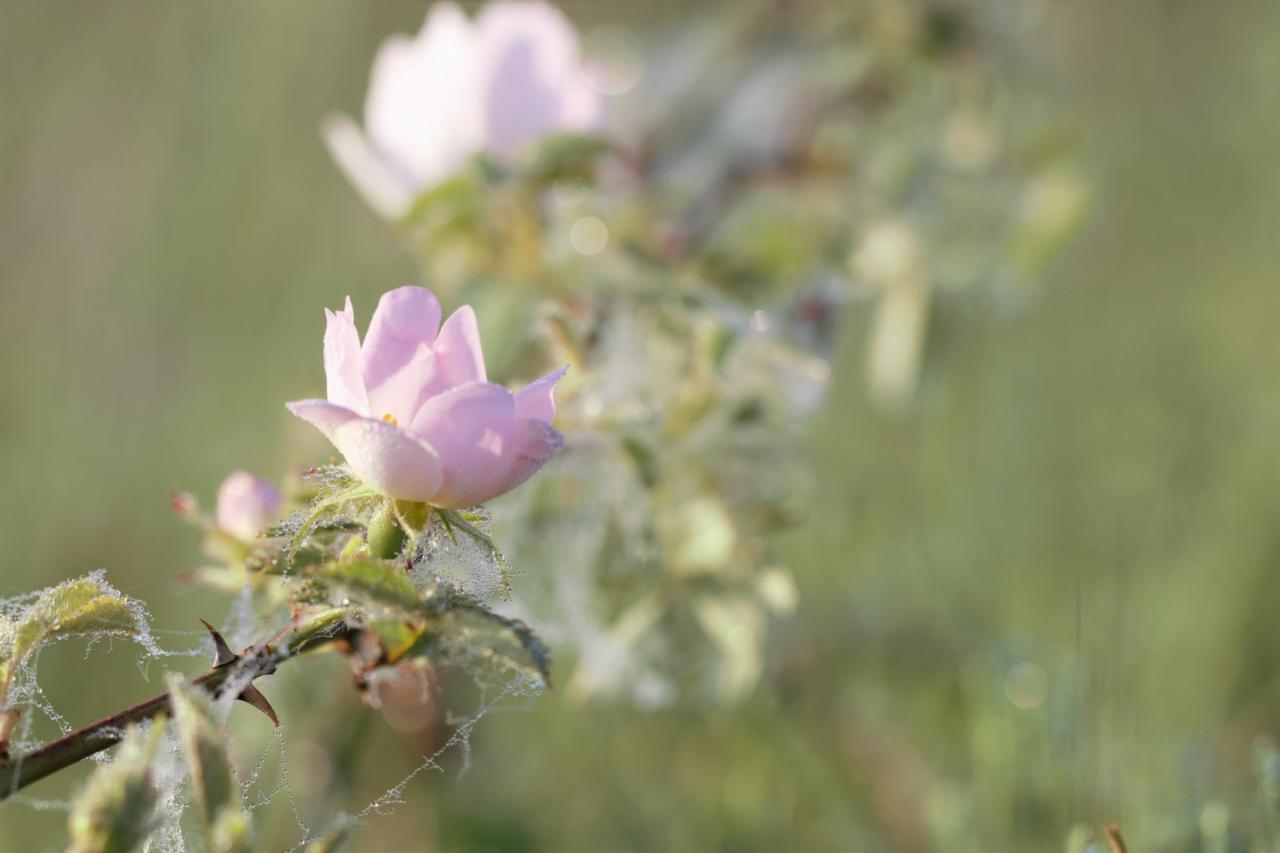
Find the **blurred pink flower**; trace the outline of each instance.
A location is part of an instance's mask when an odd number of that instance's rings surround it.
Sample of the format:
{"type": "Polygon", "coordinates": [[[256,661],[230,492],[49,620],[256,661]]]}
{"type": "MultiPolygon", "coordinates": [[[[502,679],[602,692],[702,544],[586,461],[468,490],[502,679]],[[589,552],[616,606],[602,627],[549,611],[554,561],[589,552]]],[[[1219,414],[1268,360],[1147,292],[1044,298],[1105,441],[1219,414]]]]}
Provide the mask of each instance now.
{"type": "Polygon", "coordinates": [[[488,383],[474,311],[468,306],[461,307],[440,326],[441,306],[429,289],[404,287],[383,294],[361,345],[349,296],[342,312],[328,312],[324,348],[328,400],[304,400],[286,404],[292,413],[314,425],[336,446],[358,478],[389,496],[453,509],[478,504],[514,488],[538,470],[563,443],[561,435],[550,426],[555,414],[553,391],[565,368],[544,376],[514,395],[503,387],[488,383]]]}
{"type": "Polygon", "coordinates": [[[558,9],[540,0],[502,0],[488,4],[473,22],[452,2],[435,3],[416,37],[394,36],[383,43],[374,64],[365,104],[364,131],[348,116],[331,117],[324,126],[325,139],[335,160],[371,206],[381,215],[392,218],[405,214],[417,195],[463,168],[471,157],[482,151],[500,157],[513,156],[541,138],[561,132],[590,132],[601,120],[601,97],[581,73],[580,44],[574,27],[558,9]]]}
{"type": "Polygon", "coordinates": [[[241,539],[253,539],[271,523],[278,518],[283,505],[283,494],[271,484],[245,471],[234,471],[223,481],[217,492],[216,523],[221,530],[241,539]]]}

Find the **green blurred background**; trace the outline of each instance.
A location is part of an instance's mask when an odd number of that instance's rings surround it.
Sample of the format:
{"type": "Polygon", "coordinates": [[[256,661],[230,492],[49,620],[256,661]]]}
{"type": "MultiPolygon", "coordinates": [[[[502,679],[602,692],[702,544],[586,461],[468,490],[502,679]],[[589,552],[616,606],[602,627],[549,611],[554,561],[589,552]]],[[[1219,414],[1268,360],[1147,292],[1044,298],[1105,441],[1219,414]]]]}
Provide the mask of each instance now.
{"type": "MultiPolygon", "coordinates": [[[[1096,183],[1094,216],[1034,305],[1012,314],[956,302],[936,316],[925,403],[911,415],[886,419],[867,406],[860,376],[866,319],[848,313],[828,404],[810,443],[820,474],[813,518],[783,544],[802,591],[798,613],[774,630],[765,682],[739,707],[643,713],[602,704],[578,708],[555,690],[528,713],[495,714],[478,727],[468,773],[454,760],[408,787],[405,806],[353,835],[352,850],[1064,850],[1075,826],[1120,821],[1134,850],[1280,849],[1228,845],[1274,838],[1278,772],[1264,738],[1280,735],[1280,402],[1279,169],[1280,16],[1274,4],[1086,0],[1053,5],[1041,50],[1062,78],[1063,103],[1080,125],[1096,183]]],[[[321,308],[349,293],[366,311],[381,291],[415,278],[412,258],[348,187],[318,140],[317,122],[334,109],[358,112],[373,51],[387,34],[417,29],[425,4],[400,0],[177,3],[0,2],[0,541],[5,559],[0,594],[12,595],[102,566],[121,589],[150,603],[166,647],[194,647],[196,616],[220,617],[227,603],[176,588],[174,574],[200,562],[195,537],[166,506],[169,492],[187,488],[205,497],[236,466],[272,476],[314,460],[315,441],[281,404],[320,391],[321,308]]],[[[260,812],[264,850],[292,846],[299,834],[291,804],[309,826],[363,806],[415,765],[419,752],[360,706],[336,663],[316,660],[265,685],[285,717],[291,791],[260,812]]],[[[65,646],[46,651],[39,664],[49,700],[76,725],[157,691],[165,664],[195,672],[203,660],[155,661],[141,674],[130,655],[65,646]]],[[[27,802],[0,806],[0,851],[62,849],[65,814],[27,802]]],[[[646,26],[673,19],[681,4],[564,3],[576,23],[646,26]]],[[[233,713],[233,735],[248,767],[275,744],[265,722],[233,713]]],[[[66,800],[83,767],[32,788],[40,801],[66,800]]]]}

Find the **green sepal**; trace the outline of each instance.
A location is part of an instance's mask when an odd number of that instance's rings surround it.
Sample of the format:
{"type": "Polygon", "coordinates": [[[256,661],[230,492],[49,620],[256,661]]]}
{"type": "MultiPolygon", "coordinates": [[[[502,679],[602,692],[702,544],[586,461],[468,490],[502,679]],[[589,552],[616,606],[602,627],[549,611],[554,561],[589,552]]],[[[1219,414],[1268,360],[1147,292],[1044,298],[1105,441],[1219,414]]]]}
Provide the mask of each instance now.
{"type": "Polygon", "coordinates": [[[401,553],[408,538],[397,516],[394,504],[388,500],[374,515],[367,525],[367,540],[370,556],[376,559],[393,559],[401,553]]]}

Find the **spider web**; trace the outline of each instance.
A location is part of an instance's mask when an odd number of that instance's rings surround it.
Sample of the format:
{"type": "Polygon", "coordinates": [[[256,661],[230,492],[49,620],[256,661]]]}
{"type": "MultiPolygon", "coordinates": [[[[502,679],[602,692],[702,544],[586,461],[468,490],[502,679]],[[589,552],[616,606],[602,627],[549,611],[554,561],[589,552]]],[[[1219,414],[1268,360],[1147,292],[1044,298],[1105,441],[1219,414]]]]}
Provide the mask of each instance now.
{"type": "MultiPolygon", "coordinates": [[[[538,682],[515,675],[496,677],[494,668],[463,660],[457,665],[479,689],[474,711],[446,714],[445,723],[452,728],[444,742],[370,801],[337,814],[322,825],[304,817],[312,807],[299,796],[291,779],[290,726],[280,723],[250,762],[232,762],[233,774],[240,789],[242,806],[248,815],[261,817],[267,807],[283,800],[298,836],[290,851],[301,850],[336,829],[355,830],[374,820],[391,814],[407,802],[409,787],[427,771],[446,773],[445,756],[457,752],[461,758],[459,775],[468,771],[473,731],[482,719],[499,710],[525,710],[544,687],[538,682]]],[[[205,849],[202,837],[194,822],[189,771],[177,735],[167,732],[149,768],[157,795],[157,822],[143,849],[165,853],[205,849]]],[[[127,601],[136,624],[135,634],[112,630],[78,632],[54,642],[81,642],[87,656],[96,646],[125,638],[137,648],[137,666],[145,678],[152,661],[180,658],[213,659],[213,644],[206,632],[156,629],[146,605],[122,595],[107,583],[101,569],[85,577],[127,601]]],[[[64,735],[75,729],[67,714],[56,708],[39,683],[41,649],[37,649],[16,669],[9,692],[9,704],[22,710],[20,721],[12,735],[10,749],[16,756],[40,746],[45,741],[34,734],[38,720],[48,721],[64,735]]],[[[233,600],[222,623],[231,646],[243,648],[280,629],[286,620],[282,613],[256,613],[251,594],[247,589],[233,600]]],[[[460,575],[448,578],[474,594],[493,595],[505,582],[498,579],[494,555],[482,555],[483,546],[459,536],[456,546],[451,540],[438,563],[455,574],[473,558],[483,556],[475,577],[460,575]]],[[[0,802],[0,813],[22,809],[38,812],[71,812],[73,800],[32,797],[18,792],[0,802]]],[[[39,599],[44,590],[0,599],[0,619],[16,620],[39,599]]],[[[231,678],[228,689],[214,704],[215,723],[225,727],[234,700],[237,675],[231,678]]],[[[113,749],[92,756],[99,765],[114,761],[113,749]]],[[[244,748],[242,737],[233,746],[244,748]]],[[[278,830],[264,834],[279,837],[278,830]]],[[[253,673],[243,675],[245,684],[253,673]]]]}

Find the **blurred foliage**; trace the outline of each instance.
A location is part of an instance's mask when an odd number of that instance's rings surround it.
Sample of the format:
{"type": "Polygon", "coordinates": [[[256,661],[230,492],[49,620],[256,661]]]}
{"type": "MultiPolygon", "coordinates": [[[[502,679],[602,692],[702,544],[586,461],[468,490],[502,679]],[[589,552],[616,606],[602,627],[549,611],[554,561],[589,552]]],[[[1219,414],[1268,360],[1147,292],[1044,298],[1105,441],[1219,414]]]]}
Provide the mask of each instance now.
{"type": "Polygon", "coordinates": [[[183,683],[181,676],[170,673],[167,683],[174,728],[178,737],[203,831],[206,850],[222,853],[239,853],[253,849],[249,822],[241,804],[241,790],[235,779],[225,740],[219,732],[212,703],[202,690],[183,683]]]}
{"type": "MultiPolygon", "coordinates": [[[[871,404],[865,365],[875,321],[855,309],[837,338],[830,396],[809,447],[818,469],[811,519],[779,549],[797,579],[800,609],[773,634],[760,685],[735,709],[675,708],[654,713],[567,701],[562,684],[528,713],[493,716],[475,730],[468,774],[421,775],[404,795],[412,804],[353,832],[346,849],[1080,850],[1101,843],[1096,826],[1118,819],[1133,850],[1264,849],[1275,845],[1277,773],[1277,462],[1280,291],[1275,288],[1277,19],[1267,3],[1088,2],[1051,7],[1049,25],[1029,46],[1060,66],[1065,88],[1051,97],[1028,79],[1029,98],[1073,105],[1090,148],[1098,215],[1043,295],[1012,316],[982,300],[939,299],[926,320],[930,340],[914,410],[893,417],[871,404]]],[[[5,2],[0,38],[0,287],[0,459],[9,480],[0,508],[8,595],[107,565],[124,593],[149,600],[166,643],[189,645],[208,606],[172,592],[192,543],[163,504],[174,487],[209,494],[227,469],[288,457],[298,465],[327,451],[280,408],[315,371],[320,305],[336,305],[347,291],[366,303],[414,266],[342,182],[316,138],[316,121],[337,104],[357,104],[374,47],[388,33],[417,27],[421,4],[302,2],[92,6],[5,2]]],[[[348,689],[335,689],[335,661],[316,660],[271,681],[285,729],[291,792],[261,812],[262,849],[284,849],[300,838],[290,800],[310,826],[378,796],[441,742],[439,718],[388,733],[348,689]]],[[[40,651],[47,700],[80,723],[152,693],[128,658],[69,643],[40,651]]],[[[13,799],[0,806],[0,850],[57,849],[66,838],[65,814],[13,799]]],[[[808,228],[771,230],[768,192],[733,217],[733,227],[777,241],[766,262],[790,273],[804,266],[808,228]]],[[[642,11],[566,3],[579,23],[642,26],[678,9],[655,2],[642,11]]],[[[246,711],[229,718],[236,766],[254,768],[270,724],[246,711]]],[[[903,202],[894,221],[927,229],[933,196],[903,202]]],[[[33,788],[33,797],[64,799],[88,767],[33,788]]],[[[763,263],[752,254],[717,262],[734,270],[763,263]]],[[[940,120],[925,106],[902,121],[940,120]]]]}
{"type": "Polygon", "coordinates": [[[910,407],[926,348],[929,305],[942,294],[987,302],[1031,291],[1044,264],[1080,219],[1087,193],[1057,104],[1031,74],[1041,70],[1024,48],[1039,7],[949,7],[924,4],[740,2],[636,41],[633,52],[589,56],[590,80],[627,78],[628,63],[639,63],[633,86],[609,104],[610,118],[599,140],[553,138],[521,156],[477,158],[468,171],[426,191],[397,224],[420,250],[423,277],[460,302],[479,302],[492,340],[505,341],[495,373],[524,377],[568,363],[572,369],[559,391],[558,426],[568,433],[568,448],[533,485],[498,505],[500,531],[517,564],[533,568],[542,588],[517,595],[517,606],[578,659],[569,687],[572,695],[623,697],[650,708],[685,701],[734,702],[758,683],[769,621],[795,607],[794,583],[776,556],[772,536],[804,517],[810,474],[797,444],[823,396],[831,346],[847,303],[867,295],[877,304],[869,357],[870,393],[882,408],[910,407]],[[1005,16],[999,30],[983,17],[996,9],[1005,16]]]}
{"type": "Polygon", "coordinates": [[[157,723],[145,732],[136,726],[128,731],[119,749],[116,760],[97,769],[85,789],[79,793],[69,818],[70,853],[126,853],[139,847],[157,823],[158,794],[151,778],[151,767],[165,730],[163,723],[157,723]]]}

